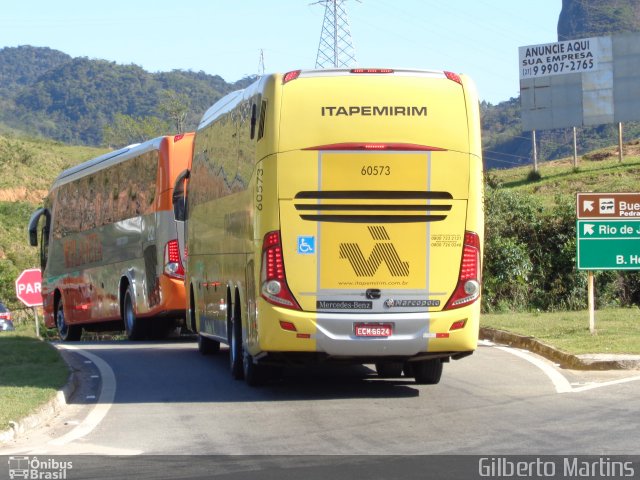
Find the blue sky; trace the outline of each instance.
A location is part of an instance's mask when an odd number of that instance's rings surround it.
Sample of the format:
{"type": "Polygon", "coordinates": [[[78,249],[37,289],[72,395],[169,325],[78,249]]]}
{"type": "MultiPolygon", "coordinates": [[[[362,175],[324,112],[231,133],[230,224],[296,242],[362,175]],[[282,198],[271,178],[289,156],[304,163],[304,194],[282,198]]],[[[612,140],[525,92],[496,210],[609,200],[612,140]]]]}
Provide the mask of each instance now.
{"type": "MultiPolygon", "coordinates": [[[[78,0],[23,0],[11,3],[0,15],[0,48],[29,45],[54,48],[75,57],[104,59],[121,64],[136,64],[151,72],[179,69],[197,71],[218,75],[231,82],[259,72],[261,50],[266,73],[314,67],[324,15],[324,5],[313,4],[318,0],[194,0],[183,2],[159,0],[114,0],[104,1],[78,0]]],[[[518,47],[557,41],[557,22],[562,0],[349,0],[346,4],[358,65],[362,67],[400,67],[449,70],[469,74],[476,82],[481,99],[495,104],[518,95],[518,47]]]]}

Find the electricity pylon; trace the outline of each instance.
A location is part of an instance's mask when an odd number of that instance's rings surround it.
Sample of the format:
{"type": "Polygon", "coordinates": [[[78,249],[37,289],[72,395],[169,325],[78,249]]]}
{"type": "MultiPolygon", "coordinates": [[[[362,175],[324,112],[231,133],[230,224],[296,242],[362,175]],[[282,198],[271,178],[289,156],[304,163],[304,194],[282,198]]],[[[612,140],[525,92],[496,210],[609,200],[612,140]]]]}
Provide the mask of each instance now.
{"type": "Polygon", "coordinates": [[[344,6],[345,0],[319,0],[313,4],[325,4],[325,13],[317,55],[315,68],[329,68],[352,67],[356,66],[355,50],[352,41],[347,14],[344,6]]]}

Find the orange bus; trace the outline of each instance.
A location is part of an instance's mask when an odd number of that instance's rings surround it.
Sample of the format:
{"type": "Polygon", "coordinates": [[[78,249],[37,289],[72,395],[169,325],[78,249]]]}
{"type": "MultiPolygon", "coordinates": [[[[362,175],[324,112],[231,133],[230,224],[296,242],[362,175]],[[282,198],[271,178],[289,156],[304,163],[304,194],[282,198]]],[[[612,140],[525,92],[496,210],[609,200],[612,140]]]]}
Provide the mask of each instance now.
{"type": "Polygon", "coordinates": [[[173,217],[172,194],[177,175],[189,166],[192,154],[194,133],[165,136],[105,154],[64,171],[55,180],[42,208],[35,211],[29,222],[30,245],[40,247],[40,262],[43,273],[42,290],[45,325],[50,328],[56,327],[63,342],[79,340],[83,330],[124,329],[129,339],[135,340],[164,335],[181,323],[185,314],[184,274],[178,240],[178,227],[173,217]]]}

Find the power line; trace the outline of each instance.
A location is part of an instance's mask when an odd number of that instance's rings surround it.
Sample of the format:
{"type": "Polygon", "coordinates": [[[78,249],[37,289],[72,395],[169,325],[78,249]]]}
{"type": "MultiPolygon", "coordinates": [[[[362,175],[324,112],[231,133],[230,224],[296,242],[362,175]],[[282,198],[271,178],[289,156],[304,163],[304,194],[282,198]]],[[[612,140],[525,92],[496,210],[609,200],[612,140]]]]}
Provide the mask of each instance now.
{"type": "Polygon", "coordinates": [[[259,63],[258,70],[258,76],[263,76],[265,73],[265,71],[264,50],[260,49],[259,63]]]}
{"type": "Polygon", "coordinates": [[[325,11],[323,23],[316,61],[315,68],[328,68],[353,67],[357,65],[354,48],[350,31],[347,13],[344,4],[346,0],[319,0],[311,5],[320,4],[325,4],[325,11]]]}

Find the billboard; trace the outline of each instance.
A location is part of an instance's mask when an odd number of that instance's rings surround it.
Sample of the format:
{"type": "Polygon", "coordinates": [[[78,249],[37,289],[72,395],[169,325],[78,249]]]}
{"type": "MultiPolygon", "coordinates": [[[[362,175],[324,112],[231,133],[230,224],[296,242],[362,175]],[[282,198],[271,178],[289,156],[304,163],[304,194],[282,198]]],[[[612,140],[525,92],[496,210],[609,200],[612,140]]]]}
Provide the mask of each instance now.
{"type": "Polygon", "coordinates": [[[604,37],[596,37],[520,47],[519,52],[519,69],[522,123],[524,131],[587,126],[640,120],[640,78],[637,73],[640,69],[640,32],[604,37]]]}

